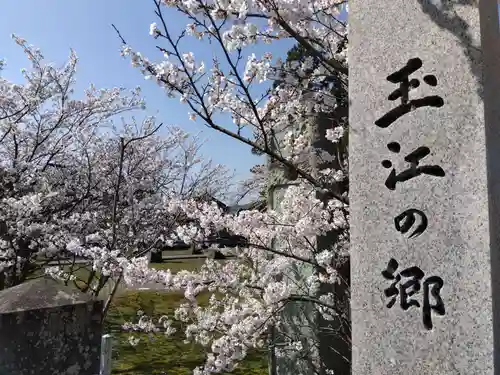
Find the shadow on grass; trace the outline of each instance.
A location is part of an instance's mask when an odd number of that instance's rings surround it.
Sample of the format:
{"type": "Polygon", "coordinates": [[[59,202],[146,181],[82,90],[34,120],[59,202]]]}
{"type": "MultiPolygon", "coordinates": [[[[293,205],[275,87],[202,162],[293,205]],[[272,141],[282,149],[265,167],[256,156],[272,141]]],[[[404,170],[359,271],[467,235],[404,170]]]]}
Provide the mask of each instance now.
{"type": "Polygon", "coordinates": [[[165,260],[161,263],[151,263],[151,267],[158,270],[165,270],[169,269],[173,272],[177,272],[182,270],[193,271],[199,270],[204,263],[206,258],[192,258],[194,259],[172,260],[165,260]]]}

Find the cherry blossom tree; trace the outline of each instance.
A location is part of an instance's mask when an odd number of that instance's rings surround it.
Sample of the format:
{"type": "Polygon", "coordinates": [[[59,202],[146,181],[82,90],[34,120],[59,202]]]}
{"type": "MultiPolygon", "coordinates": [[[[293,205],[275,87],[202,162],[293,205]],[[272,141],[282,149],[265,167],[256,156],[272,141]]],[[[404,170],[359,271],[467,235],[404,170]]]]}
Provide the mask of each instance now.
{"type": "Polygon", "coordinates": [[[347,26],[340,13],[347,11],[345,0],[279,1],[275,0],[153,0],[156,18],[150,27],[150,34],[157,42],[158,60],[145,56],[131,46],[114,26],[123,45],[122,54],[150,80],[162,87],[168,97],[185,103],[189,118],[248,146],[253,151],[267,156],[269,169],[264,181],[270,199],[277,194],[276,186],[286,184],[281,201],[265,212],[245,211],[236,215],[227,215],[215,206],[181,199],[165,202],[169,213],[181,213],[201,223],[201,227],[188,224],[177,226],[176,232],[185,242],[200,241],[212,230],[225,229],[247,238],[249,246],[231,250],[237,258],[223,262],[207,261],[199,272],[177,272],[149,270],[146,259],[136,258],[132,261],[118,257],[109,263],[130,283],[156,282],[167,290],[183,290],[187,302],[179,307],[173,317],[162,317],[157,321],[151,317],[142,316],[139,322],[126,324],[128,329],[173,333],[173,320],[183,321],[186,338],[204,345],[209,351],[205,364],[195,370],[195,375],[230,371],[253,349],[267,349],[275,355],[270,357],[272,372],[282,356],[297,364],[294,373],[338,374],[336,362],[349,362],[349,354],[339,353],[332,341],[350,344],[348,248],[347,114],[348,96],[347,26]],[[290,330],[285,312],[291,304],[305,316],[297,325],[310,325],[316,336],[290,330]],[[286,60],[269,52],[257,57],[255,45],[269,45],[269,51],[288,40],[296,45],[286,60]],[[181,17],[186,21],[185,29],[179,31],[169,25],[169,17],[181,17]],[[199,306],[195,297],[204,291],[212,294],[207,306],[199,306]],[[186,41],[197,46],[196,53],[185,50],[186,41]],[[213,56],[210,60],[198,59],[202,51],[213,56]]]}
{"type": "Polygon", "coordinates": [[[32,65],[30,70],[23,70],[25,84],[14,84],[5,79],[0,80],[0,260],[1,288],[18,284],[40,273],[41,268],[67,282],[73,282],[84,291],[96,295],[108,284],[113,285],[106,310],[119,282],[121,276],[108,274],[99,265],[116,256],[135,257],[160,248],[162,236],[170,236],[171,227],[178,216],[168,214],[163,203],[172,197],[185,198],[203,193],[220,194],[227,186],[230,175],[226,169],[200,157],[200,148],[203,142],[200,134],[193,137],[175,126],[162,127],[153,117],[147,117],[140,123],[132,116],[116,125],[116,116],[144,109],[144,102],[137,88],[127,95],[124,89],[97,89],[93,86],[86,90],[82,99],[72,99],[77,60],[74,51],[61,69],[45,63],[42,52],[15,35],[14,40],[24,51],[32,65]],[[80,272],[87,267],[89,258],[92,262],[89,272],[80,272]],[[78,251],[66,245],[75,243],[79,244],[78,251]],[[60,264],[69,257],[70,264],[60,264]]]}

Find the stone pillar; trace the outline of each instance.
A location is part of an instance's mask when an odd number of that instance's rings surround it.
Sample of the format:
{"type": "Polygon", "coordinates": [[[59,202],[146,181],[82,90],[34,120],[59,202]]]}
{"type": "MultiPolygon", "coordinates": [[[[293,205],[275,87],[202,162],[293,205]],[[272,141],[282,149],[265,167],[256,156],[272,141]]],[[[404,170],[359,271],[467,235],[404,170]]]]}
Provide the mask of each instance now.
{"type": "MultiPolygon", "coordinates": [[[[295,341],[300,341],[307,338],[314,342],[318,343],[318,317],[311,302],[289,302],[283,309],[281,313],[281,319],[283,323],[279,331],[286,334],[287,338],[291,338],[295,341]]],[[[305,359],[287,356],[281,357],[275,356],[276,369],[274,374],[279,375],[286,375],[295,373],[306,375],[315,375],[315,369],[309,361],[310,357],[305,359]]],[[[291,279],[301,280],[313,274],[314,270],[312,266],[308,264],[300,264],[286,270],[286,275],[282,275],[291,279]]],[[[294,184],[277,185],[273,186],[271,191],[270,204],[273,209],[279,212],[280,205],[287,188],[294,184]]],[[[283,335],[275,331],[273,334],[275,344],[278,348],[285,341],[283,335]]],[[[282,245],[277,241],[273,241],[273,248],[279,250],[282,245]]]]}
{"type": "Polygon", "coordinates": [[[112,345],[113,339],[110,334],[106,334],[102,336],[101,344],[100,367],[100,375],[111,375],[112,367],[112,345]]]}
{"type": "Polygon", "coordinates": [[[443,375],[500,374],[499,319],[500,277],[500,78],[500,45],[497,2],[492,0],[471,1],[431,0],[352,0],[349,4],[349,54],[350,144],[351,267],[353,375],[393,374],[443,375]]]}
{"type": "Polygon", "coordinates": [[[52,279],[42,278],[0,291],[0,375],[99,375],[100,361],[102,301],[97,301],[73,288],[67,287],[52,279]]]}
{"type": "MultiPolygon", "coordinates": [[[[298,338],[309,337],[318,344],[317,351],[317,356],[321,358],[322,368],[315,368],[310,362],[293,358],[276,358],[278,368],[277,375],[283,375],[295,372],[303,374],[313,374],[319,370],[323,375],[326,370],[334,371],[335,375],[349,375],[351,371],[351,362],[350,328],[344,319],[329,321],[324,320],[311,303],[300,302],[288,304],[283,314],[287,336],[298,338]]],[[[307,167],[312,176],[317,177],[318,171],[326,168],[339,169],[341,161],[337,158],[345,155],[346,143],[334,144],[325,138],[326,130],[339,125],[347,115],[347,106],[339,106],[334,113],[320,114],[311,119],[311,124],[303,127],[302,131],[306,130],[313,146],[316,150],[323,150],[334,156],[333,160],[326,160],[318,153],[314,152],[304,156],[302,161],[307,162],[307,167]]],[[[348,258],[337,259],[337,270],[341,279],[346,281],[338,285],[322,284],[320,288],[320,294],[333,293],[337,296],[337,305],[349,316],[349,290],[350,270],[348,258]]],[[[296,183],[287,179],[291,175],[277,163],[271,166],[271,174],[275,179],[269,193],[269,205],[271,209],[279,210],[281,198],[289,185],[296,183]]],[[[299,279],[303,279],[319,271],[307,263],[290,270],[288,277],[299,279]]],[[[325,236],[318,236],[316,240],[318,252],[329,248],[337,239],[337,233],[332,232],[325,236]]],[[[331,187],[336,190],[347,191],[347,180],[331,187]]],[[[277,333],[276,342],[280,343],[280,337],[277,333]]],[[[277,140],[281,138],[278,133],[277,140]]],[[[342,142],[347,142],[347,138],[342,142]]]]}
{"type": "MultiPolygon", "coordinates": [[[[330,370],[336,375],[349,375],[351,371],[351,332],[348,322],[349,318],[345,319],[325,320],[319,312],[317,315],[318,325],[319,356],[321,357],[324,368],[322,370],[330,370]]],[[[343,158],[345,159],[347,146],[347,135],[345,135],[339,143],[334,144],[325,138],[327,129],[331,129],[345,123],[344,118],[348,117],[348,107],[340,105],[333,113],[321,113],[316,116],[314,124],[310,129],[313,148],[323,150],[336,157],[331,160],[325,160],[315,152],[310,155],[310,161],[313,176],[317,177],[318,171],[328,168],[335,170],[341,169],[343,158]]],[[[336,306],[349,317],[350,311],[350,263],[347,255],[339,255],[334,261],[334,266],[342,282],[335,284],[321,283],[319,294],[324,295],[332,292],[336,298],[336,306]]],[[[325,235],[316,237],[318,252],[329,248],[338,241],[338,232],[332,231],[325,235]]],[[[332,189],[337,190],[343,193],[348,191],[347,178],[343,181],[339,181],[334,187],[332,181],[332,189]]]]}

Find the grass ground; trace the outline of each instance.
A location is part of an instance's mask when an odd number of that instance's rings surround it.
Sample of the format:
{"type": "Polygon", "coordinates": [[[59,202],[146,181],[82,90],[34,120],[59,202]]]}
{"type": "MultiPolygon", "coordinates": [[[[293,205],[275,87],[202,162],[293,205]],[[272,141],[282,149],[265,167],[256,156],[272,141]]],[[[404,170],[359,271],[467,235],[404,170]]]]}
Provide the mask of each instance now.
{"type": "MultiPolygon", "coordinates": [[[[205,361],[205,351],[201,346],[194,344],[183,344],[183,328],[178,324],[176,334],[168,338],[160,336],[154,341],[149,341],[146,335],[136,347],[131,346],[128,341],[129,333],[121,331],[121,326],[126,321],[137,321],[137,311],[141,310],[150,316],[159,317],[163,315],[171,315],[176,307],[183,301],[183,296],[178,293],[167,293],[159,291],[129,290],[124,286],[119,288],[119,292],[112,304],[108,313],[105,325],[105,333],[113,334],[113,375],[158,375],[162,374],[175,375],[184,375],[191,374],[193,369],[205,361]]],[[[242,375],[268,375],[266,353],[253,353],[231,374],[242,375]]],[[[186,259],[182,260],[171,260],[150,265],[157,269],[169,269],[173,272],[184,270],[196,270],[204,263],[205,259],[186,259]]],[[[86,279],[90,270],[86,267],[77,270],[76,275],[82,279],[86,279]]],[[[200,305],[208,301],[208,293],[199,298],[200,305]]],[[[186,251],[180,251],[175,254],[166,251],[165,255],[185,255],[186,251]]],[[[33,276],[41,276],[41,272],[33,276]]],[[[103,296],[108,292],[104,289],[103,296]]]]}
{"type": "MultiPolygon", "coordinates": [[[[168,338],[160,336],[151,342],[145,335],[137,346],[133,347],[128,343],[128,333],[119,331],[124,321],[137,321],[136,314],[140,309],[150,316],[158,317],[166,314],[170,315],[183,299],[182,294],[153,291],[123,291],[116,298],[108,313],[105,330],[113,334],[113,374],[134,375],[157,375],[161,374],[176,375],[184,375],[191,374],[193,369],[204,362],[205,356],[203,348],[197,344],[183,344],[183,330],[181,326],[177,326],[177,333],[168,338]]],[[[267,375],[267,363],[265,353],[253,353],[231,374],[242,375],[267,375]]],[[[167,263],[155,264],[154,267],[164,269],[169,268],[174,272],[183,269],[194,270],[203,264],[203,259],[192,259],[180,261],[171,261],[167,263]]],[[[209,294],[201,295],[199,300],[200,304],[206,303],[209,294]]]]}

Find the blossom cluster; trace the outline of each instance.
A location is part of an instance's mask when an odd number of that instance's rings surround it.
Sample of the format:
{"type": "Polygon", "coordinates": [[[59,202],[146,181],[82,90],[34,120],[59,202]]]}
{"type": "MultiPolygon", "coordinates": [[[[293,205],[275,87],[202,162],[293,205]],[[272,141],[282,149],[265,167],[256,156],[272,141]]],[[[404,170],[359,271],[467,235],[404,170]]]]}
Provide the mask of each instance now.
{"type": "Polygon", "coordinates": [[[73,264],[69,271],[59,266],[61,259],[92,261],[95,272],[92,280],[77,280],[87,285],[84,289],[97,293],[110,278],[118,277],[119,269],[113,265],[116,259],[127,259],[139,256],[147,250],[156,250],[165,244],[160,240],[170,235],[172,225],[176,218],[165,211],[163,202],[171,196],[186,197],[200,193],[216,194],[222,191],[229,175],[227,169],[202,158],[198,153],[202,140],[199,135],[191,136],[176,126],[160,126],[154,117],[145,117],[142,122],[123,117],[120,125],[118,116],[142,109],[145,104],[138,87],[127,96],[124,88],[98,89],[92,85],[79,100],[73,98],[74,79],[78,60],[73,50],[66,65],[58,69],[45,62],[43,54],[20,37],[13,36],[16,43],[22,47],[32,66],[24,71],[25,84],[15,84],[4,78],[0,80],[0,267],[7,279],[1,283],[0,288],[21,283],[32,273],[50,264],[45,272],[70,282],[76,279],[74,271],[81,266],[73,264]]]}
{"type": "MultiPolygon", "coordinates": [[[[345,231],[348,219],[344,211],[345,205],[337,201],[331,201],[325,206],[315,195],[315,191],[305,184],[291,188],[285,193],[280,212],[272,210],[265,212],[247,211],[235,216],[225,214],[217,205],[182,199],[170,199],[166,204],[166,210],[171,213],[181,213],[193,220],[176,228],[175,234],[187,242],[200,240],[215,230],[223,228],[249,239],[249,246],[228,250],[235,257],[222,263],[208,258],[199,271],[181,271],[174,274],[169,270],[156,270],[149,267],[147,258],[109,260],[123,272],[125,282],[135,286],[155,284],[156,288],[168,291],[183,291],[186,302],[177,308],[173,318],[184,323],[186,340],[192,340],[212,349],[204,368],[200,368],[194,373],[205,374],[214,372],[229,371],[247,355],[249,348],[262,348],[265,344],[265,336],[269,329],[279,322],[279,314],[290,301],[307,298],[314,302],[320,283],[336,284],[341,282],[331,260],[338,255],[342,240],[318,253],[314,244],[316,235],[325,234],[333,230],[341,231],[340,237],[347,241],[345,231]],[[284,277],[292,267],[299,267],[305,263],[323,270],[318,275],[284,277]],[[211,297],[205,306],[198,305],[197,298],[201,293],[210,293],[211,297]],[[271,241],[280,241],[281,246],[271,247],[271,241]]],[[[150,317],[141,316],[138,323],[127,325],[127,329],[140,330],[147,333],[158,332],[172,333],[172,325],[163,326],[150,317]]],[[[318,297],[319,311],[327,320],[337,319],[342,313],[336,310],[332,295],[318,297]]],[[[294,341],[280,349],[282,353],[314,346],[312,343],[294,341]]],[[[99,262],[104,258],[98,257],[95,262],[99,262]]],[[[138,342],[135,335],[132,342],[138,342]]]]}
{"type": "MultiPolygon", "coordinates": [[[[155,5],[159,20],[151,25],[150,31],[163,54],[155,63],[127,44],[122,51],[147,79],[154,78],[170,98],[176,98],[186,105],[189,118],[251,146],[255,152],[269,156],[272,165],[284,166],[296,185],[288,188],[275,209],[242,211],[237,215],[228,215],[215,205],[182,199],[168,199],[164,209],[171,215],[185,215],[189,220],[175,228],[175,236],[188,243],[200,241],[208,235],[221,230],[247,238],[248,246],[225,250],[235,258],[221,262],[208,261],[196,272],[155,271],[148,268],[146,261],[120,262],[128,284],[157,283],[159,288],[183,291],[187,302],[176,310],[174,318],[186,324],[186,339],[198,342],[210,350],[206,363],[194,372],[201,375],[232,370],[251,349],[273,347],[277,357],[307,358],[306,362],[321,367],[317,352],[318,343],[300,334],[292,334],[285,321],[291,306],[305,305],[303,315],[319,313],[325,321],[334,322],[337,327],[348,324],[348,314],[333,286],[346,283],[339,270],[348,255],[348,219],[346,138],[347,120],[335,112],[347,107],[347,26],[340,15],[345,9],[346,2],[342,0],[292,0],[282,1],[258,0],[157,0],[155,5]],[[185,16],[187,27],[177,36],[165,21],[171,11],[185,16]],[[290,38],[300,47],[284,61],[271,50],[290,38]],[[182,42],[194,37],[197,47],[196,56],[183,48],[182,42]],[[316,135],[320,115],[325,115],[331,126],[316,135]],[[199,306],[196,297],[201,293],[211,293],[208,305],[199,306]],[[258,56],[254,46],[269,45],[269,51],[258,56]],[[276,332],[281,344],[268,342],[269,332],[276,332]],[[207,47],[211,60],[200,59],[202,47],[207,47]],[[317,147],[324,141],[330,142],[330,147],[317,147]],[[327,245],[322,238],[333,238],[327,245]]],[[[258,168],[258,186],[262,188],[276,184],[271,173],[258,168]]],[[[298,325],[308,325],[307,319],[302,319],[298,325]]]]}

